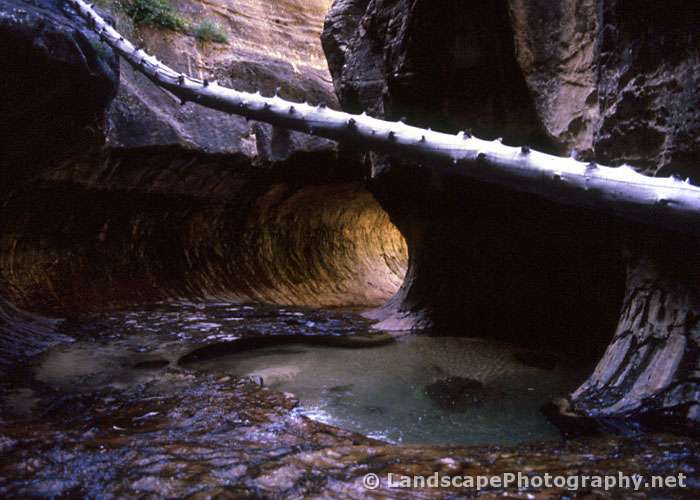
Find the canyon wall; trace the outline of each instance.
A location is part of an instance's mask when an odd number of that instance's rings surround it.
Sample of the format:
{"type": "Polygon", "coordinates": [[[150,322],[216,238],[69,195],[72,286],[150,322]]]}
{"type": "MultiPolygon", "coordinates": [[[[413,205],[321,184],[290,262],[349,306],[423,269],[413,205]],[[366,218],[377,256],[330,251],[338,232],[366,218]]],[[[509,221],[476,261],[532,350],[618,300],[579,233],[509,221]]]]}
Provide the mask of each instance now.
{"type": "MultiPolygon", "coordinates": [[[[0,0],[0,55],[11,76],[4,80],[0,128],[0,265],[3,337],[20,332],[22,338],[51,336],[51,322],[23,331],[29,317],[10,303],[41,313],[62,315],[166,299],[217,298],[318,306],[385,304],[369,313],[385,329],[429,327],[440,333],[492,337],[572,353],[580,363],[601,359],[596,370],[570,401],[576,411],[594,416],[649,415],[699,419],[698,266],[684,255],[697,255],[698,239],[621,222],[608,214],[566,208],[529,196],[464,180],[448,167],[428,166],[371,153],[364,158],[351,148],[180,103],[116,61],[113,53],[76,20],[68,7],[52,0],[0,0]]],[[[329,2],[179,1],[175,6],[193,22],[215,18],[229,39],[226,43],[202,42],[190,34],[133,24],[116,3],[105,6],[120,31],[181,72],[219,80],[224,85],[344,108],[450,132],[468,128],[480,137],[616,164],[630,161],[647,173],[675,173],[695,179],[699,155],[698,89],[697,8],[679,3],[668,11],[648,1],[584,0],[554,6],[547,2],[516,0],[487,3],[444,1],[337,0],[329,10],[322,38],[332,80],[317,41],[329,2]]]]}
{"type": "MultiPolygon", "coordinates": [[[[31,190],[31,183],[57,163],[100,146],[104,141],[105,110],[115,95],[119,76],[117,59],[108,51],[101,57],[95,50],[96,36],[78,31],[56,5],[46,2],[31,5],[20,1],[3,0],[0,4],[0,59],[4,68],[0,86],[3,97],[0,102],[0,227],[14,219],[5,209],[19,190],[31,190]]],[[[32,304],[22,299],[29,291],[20,289],[9,280],[4,269],[0,274],[0,368],[9,367],[15,360],[37,353],[51,343],[61,340],[54,321],[19,310],[8,298],[32,308],[32,304]]],[[[2,228],[0,235],[7,236],[2,228]]]]}
{"type": "MultiPolygon", "coordinates": [[[[502,137],[505,144],[525,144],[551,152],[618,165],[629,162],[646,174],[675,174],[697,180],[700,163],[700,69],[697,7],[683,2],[668,4],[611,0],[579,0],[563,3],[523,0],[488,2],[440,1],[336,0],[327,17],[322,40],[342,107],[453,133],[466,129],[483,138],[502,137]]],[[[410,256],[408,274],[400,292],[384,307],[371,313],[386,329],[431,326],[443,331],[500,338],[571,351],[579,359],[604,355],[594,374],[574,396],[572,403],[579,412],[599,416],[648,414],[699,418],[698,298],[699,268],[692,257],[698,253],[698,239],[624,223],[603,212],[586,213],[459,179],[449,168],[437,169],[373,154],[371,188],[407,240],[410,256]]]]}
{"type": "MultiPolygon", "coordinates": [[[[378,306],[394,294],[403,280],[408,255],[403,237],[365,186],[366,170],[356,157],[339,151],[334,143],[178,102],[126,65],[120,65],[111,51],[61,2],[42,0],[31,4],[18,0],[1,0],[0,7],[0,59],[8,74],[1,84],[5,97],[0,106],[0,265],[0,358],[6,360],[35,351],[22,345],[26,341],[38,349],[58,333],[49,319],[33,330],[28,311],[56,317],[169,299],[216,299],[310,306],[378,306]]],[[[122,31],[176,69],[235,87],[338,107],[319,39],[328,2],[221,2],[184,1],[173,4],[190,23],[213,19],[228,37],[227,43],[205,42],[188,33],[133,23],[117,1],[100,7],[122,31]]]]}

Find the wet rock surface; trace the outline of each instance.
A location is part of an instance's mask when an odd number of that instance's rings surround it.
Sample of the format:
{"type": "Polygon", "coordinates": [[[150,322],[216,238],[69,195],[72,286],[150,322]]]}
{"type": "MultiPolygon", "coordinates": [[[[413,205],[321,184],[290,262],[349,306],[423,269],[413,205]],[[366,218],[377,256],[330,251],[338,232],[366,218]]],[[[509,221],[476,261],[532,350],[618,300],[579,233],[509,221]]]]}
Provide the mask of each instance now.
{"type": "MultiPolygon", "coordinates": [[[[553,446],[544,444],[515,447],[444,448],[388,445],[294,415],[294,400],[245,381],[170,371],[161,375],[158,381],[128,390],[66,396],[49,407],[39,420],[14,422],[5,418],[0,423],[0,492],[6,496],[142,496],[166,497],[193,495],[203,498],[218,494],[226,497],[284,495],[321,495],[365,498],[370,495],[397,497],[442,497],[447,494],[478,494],[470,490],[400,490],[389,488],[386,482],[372,493],[362,487],[362,478],[366,473],[428,476],[436,472],[452,475],[497,474],[518,471],[533,474],[612,474],[673,475],[681,472],[697,478],[698,444],[671,436],[641,436],[630,438],[594,438],[553,446]]],[[[555,497],[618,497],[630,491],[597,489],[575,492],[559,489],[506,490],[495,488],[478,493],[485,496],[498,495],[506,491],[512,495],[545,494],[555,497]]],[[[698,482],[690,480],[690,489],[658,489],[653,492],[668,498],[691,498],[698,493],[698,482]]]]}
{"type": "MultiPolygon", "coordinates": [[[[129,496],[144,494],[169,497],[187,495],[229,485],[231,491],[256,492],[260,468],[289,454],[320,449],[331,443],[350,445],[372,443],[366,438],[320,425],[303,418],[290,416],[293,400],[250,383],[232,380],[218,382],[210,378],[180,373],[163,373],[158,381],[128,390],[68,396],[59,404],[52,405],[44,418],[29,427],[24,423],[3,422],[0,431],[6,444],[0,467],[0,488],[5,495],[104,495],[129,496]]],[[[283,485],[273,485],[280,494],[286,489],[283,485]]]]}
{"type": "MultiPolygon", "coordinates": [[[[347,327],[346,336],[370,326],[351,311],[344,313],[221,304],[165,304],[145,310],[75,318],[61,329],[75,334],[76,343],[53,349],[10,377],[15,382],[13,388],[0,387],[0,493],[4,496],[79,496],[220,497],[317,496],[364,498],[370,495],[396,497],[442,497],[453,494],[492,496],[506,492],[518,496],[540,493],[555,497],[597,495],[611,498],[629,494],[630,490],[589,490],[573,492],[562,489],[489,489],[482,491],[451,489],[398,490],[383,482],[377,490],[369,491],[361,483],[366,473],[404,475],[493,475],[516,472],[530,474],[612,474],[673,475],[681,472],[689,476],[690,489],[660,489],[653,492],[668,498],[691,497],[697,493],[698,443],[669,435],[633,434],[627,437],[600,436],[568,441],[512,446],[449,447],[392,445],[303,417],[296,398],[235,376],[188,370],[172,362],[167,366],[150,365],[147,371],[134,364],[176,359],[193,347],[240,338],[277,338],[282,333],[267,330],[285,316],[301,322],[289,331],[312,337],[347,327]],[[85,345],[84,353],[75,358],[77,344],[85,345]],[[153,324],[153,317],[160,317],[162,324],[153,324]],[[236,318],[245,318],[248,328],[236,318]]],[[[337,394],[349,390],[338,386],[337,394]]]]}

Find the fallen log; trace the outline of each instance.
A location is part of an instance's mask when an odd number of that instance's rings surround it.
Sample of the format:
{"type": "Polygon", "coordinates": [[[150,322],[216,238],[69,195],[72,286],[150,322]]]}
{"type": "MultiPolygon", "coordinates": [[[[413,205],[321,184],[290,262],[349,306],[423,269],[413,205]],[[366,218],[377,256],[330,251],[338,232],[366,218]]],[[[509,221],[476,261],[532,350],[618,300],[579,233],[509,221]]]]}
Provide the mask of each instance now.
{"type": "Polygon", "coordinates": [[[365,115],[354,115],[330,109],[323,105],[289,102],[277,96],[270,97],[238,91],[218,85],[215,81],[194,78],[177,72],[125,39],[83,0],[68,0],[94,31],[123,58],[157,85],[178,97],[183,103],[191,102],[224,112],[337,141],[345,141],[364,149],[378,150],[411,159],[445,165],[470,178],[503,186],[513,190],[534,194],[558,203],[611,212],[621,217],[690,233],[697,233],[700,228],[700,188],[674,176],[666,178],[643,176],[627,165],[615,168],[537,152],[526,146],[514,147],[503,144],[500,140],[486,142],[463,131],[456,135],[413,127],[401,122],[390,122],[365,115]]]}

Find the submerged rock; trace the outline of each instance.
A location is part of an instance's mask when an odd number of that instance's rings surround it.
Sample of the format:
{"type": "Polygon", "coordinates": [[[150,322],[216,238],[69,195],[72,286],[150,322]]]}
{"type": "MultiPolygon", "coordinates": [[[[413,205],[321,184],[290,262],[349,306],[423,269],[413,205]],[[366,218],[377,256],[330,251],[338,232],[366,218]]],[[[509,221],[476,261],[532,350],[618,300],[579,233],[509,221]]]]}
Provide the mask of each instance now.
{"type": "Polygon", "coordinates": [[[432,383],[426,386],[425,392],[440,408],[459,411],[471,406],[481,404],[489,395],[489,391],[482,382],[472,379],[460,377],[450,377],[432,383]]]}
{"type": "Polygon", "coordinates": [[[171,363],[167,360],[159,359],[155,359],[153,360],[149,360],[139,361],[135,363],[133,367],[136,369],[150,370],[160,369],[166,367],[171,363]]]}

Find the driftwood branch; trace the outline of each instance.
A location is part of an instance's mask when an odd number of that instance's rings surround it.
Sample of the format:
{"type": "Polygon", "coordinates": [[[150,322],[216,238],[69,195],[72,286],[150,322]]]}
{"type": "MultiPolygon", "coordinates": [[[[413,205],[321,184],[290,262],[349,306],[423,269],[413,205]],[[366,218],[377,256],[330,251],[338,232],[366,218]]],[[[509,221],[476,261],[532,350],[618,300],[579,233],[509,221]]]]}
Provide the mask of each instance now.
{"type": "Polygon", "coordinates": [[[632,220],[663,225],[687,232],[697,232],[700,228],[700,189],[676,177],[662,178],[643,176],[627,165],[614,168],[541,153],[525,147],[511,147],[496,141],[481,140],[465,133],[454,135],[413,127],[400,122],[390,122],[363,115],[354,115],[304,103],[293,103],[280,98],[242,92],[221,86],[217,82],[192,78],[173,70],[125,39],[83,0],[68,0],[101,38],[134,67],[157,85],[167,90],[185,102],[190,101],[209,108],[334,140],[351,142],[361,148],[379,150],[421,161],[442,162],[465,176],[481,181],[498,184],[517,191],[531,193],[559,203],[608,211],[632,220]]]}

